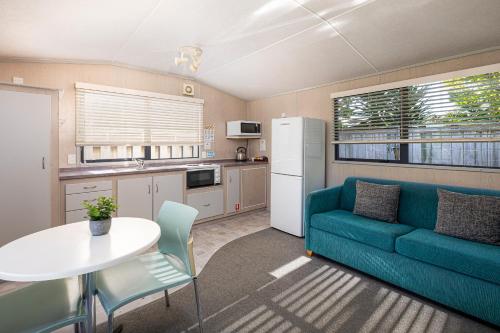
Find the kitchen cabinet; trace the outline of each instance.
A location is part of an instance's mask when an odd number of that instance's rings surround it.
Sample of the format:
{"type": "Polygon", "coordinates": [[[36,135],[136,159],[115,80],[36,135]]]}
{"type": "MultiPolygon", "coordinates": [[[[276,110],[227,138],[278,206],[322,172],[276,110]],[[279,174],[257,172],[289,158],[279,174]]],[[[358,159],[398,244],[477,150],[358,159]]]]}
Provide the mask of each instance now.
{"type": "Polygon", "coordinates": [[[225,175],[224,180],[226,191],[226,207],[225,212],[229,214],[238,212],[240,209],[240,167],[233,167],[231,168],[226,168],[226,172],[225,175]]]}
{"type": "Polygon", "coordinates": [[[165,200],[181,203],[183,203],[184,199],[184,183],[182,174],[170,174],[172,175],[156,176],[153,177],[153,188],[154,192],[153,197],[153,216],[155,220],[158,216],[161,207],[165,200]]]}
{"type": "MultiPolygon", "coordinates": [[[[0,165],[0,209],[2,216],[0,220],[0,246],[26,235],[51,227],[52,217],[52,196],[51,175],[54,164],[51,153],[51,139],[52,135],[51,124],[51,96],[45,93],[13,91],[14,88],[0,86],[0,150],[2,154],[2,161],[0,165]]],[[[26,89],[20,87],[14,89],[26,89]]]]}
{"type": "Polygon", "coordinates": [[[224,214],[224,200],[223,189],[219,186],[213,189],[211,188],[204,189],[200,191],[194,191],[187,194],[187,205],[191,206],[199,211],[199,215],[197,216],[197,220],[208,218],[224,214]]]}
{"type": "Polygon", "coordinates": [[[267,166],[256,166],[240,167],[240,190],[241,210],[243,211],[265,207],[267,202],[267,166]]]}
{"type": "Polygon", "coordinates": [[[98,181],[96,182],[85,182],[65,185],[65,223],[73,223],[88,220],[87,211],[83,206],[83,201],[88,201],[95,203],[100,196],[111,197],[113,196],[112,191],[112,181],[98,181]]]}
{"type": "Polygon", "coordinates": [[[117,184],[117,201],[118,207],[117,216],[122,217],[138,217],[151,220],[153,216],[152,203],[153,198],[152,181],[152,177],[142,177],[140,178],[136,178],[118,179],[117,184]]]}
{"type": "Polygon", "coordinates": [[[138,178],[122,179],[117,179],[117,192],[118,216],[139,217],[150,219],[157,219],[160,208],[165,200],[183,203],[184,199],[184,179],[183,174],[179,173],[170,174],[155,176],[147,176],[138,178]]]}

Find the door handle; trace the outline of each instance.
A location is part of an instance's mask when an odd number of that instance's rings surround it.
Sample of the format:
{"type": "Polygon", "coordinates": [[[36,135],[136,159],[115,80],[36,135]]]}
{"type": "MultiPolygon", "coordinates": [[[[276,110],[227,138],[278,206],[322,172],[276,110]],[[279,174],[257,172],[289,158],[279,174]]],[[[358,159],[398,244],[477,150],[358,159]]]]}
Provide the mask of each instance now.
{"type": "Polygon", "coordinates": [[[159,191],[159,187],[157,183],[156,185],[156,193],[160,192],[159,191]]]}

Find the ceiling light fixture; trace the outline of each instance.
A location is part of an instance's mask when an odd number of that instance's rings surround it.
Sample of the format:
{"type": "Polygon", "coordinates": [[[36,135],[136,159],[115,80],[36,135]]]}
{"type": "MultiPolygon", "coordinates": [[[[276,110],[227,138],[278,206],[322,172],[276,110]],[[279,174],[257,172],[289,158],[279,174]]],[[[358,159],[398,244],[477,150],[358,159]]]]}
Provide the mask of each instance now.
{"type": "Polygon", "coordinates": [[[181,64],[186,64],[186,65],[190,62],[189,68],[193,73],[197,71],[201,62],[201,56],[203,52],[201,48],[194,46],[183,46],[178,49],[179,56],[175,57],[174,62],[176,66],[183,65],[181,64]]]}

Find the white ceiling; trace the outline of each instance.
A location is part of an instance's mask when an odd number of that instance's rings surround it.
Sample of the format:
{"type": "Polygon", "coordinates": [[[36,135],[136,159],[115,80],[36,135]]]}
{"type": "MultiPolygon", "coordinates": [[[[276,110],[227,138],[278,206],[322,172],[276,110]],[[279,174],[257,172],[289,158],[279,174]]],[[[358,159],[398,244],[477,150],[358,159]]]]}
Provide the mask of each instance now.
{"type": "Polygon", "coordinates": [[[289,91],[372,74],[411,65],[482,50],[500,47],[500,0],[233,0],[0,0],[0,57],[84,61],[125,64],[191,77],[248,100],[265,97],[289,91]],[[200,70],[194,75],[185,67],[176,67],[173,62],[177,48],[186,45],[199,45],[204,51],[200,70]]]}

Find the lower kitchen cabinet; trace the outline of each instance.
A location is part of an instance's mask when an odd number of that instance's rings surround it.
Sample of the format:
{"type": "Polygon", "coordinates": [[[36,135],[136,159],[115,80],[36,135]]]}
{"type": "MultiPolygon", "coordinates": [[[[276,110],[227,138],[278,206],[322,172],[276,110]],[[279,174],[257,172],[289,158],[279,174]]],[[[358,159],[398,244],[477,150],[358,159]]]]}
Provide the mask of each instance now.
{"type": "Polygon", "coordinates": [[[140,178],[119,179],[117,182],[117,202],[118,206],[117,215],[119,217],[138,217],[152,220],[152,177],[142,177],[140,178]]]}
{"type": "Polygon", "coordinates": [[[172,175],[156,176],[153,177],[153,216],[156,221],[159,214],[160,209],[164,201],[171,201],[181,203],[183,203],[184,199],[184,193],[183,189],[184,187],[183,174],[170,174],[172,175]]]}
{"type": "Polygon", "coordinates": [[[191,206],[199,211],[199,215],[197,216],[197,220],[208,218],[224,214],[224,205],[223,188],[217,189],[210,189],[199,191],[192,192],[187,194],[187,205],[191,206]]]}
{"type": "Polygon", "coordinates": [[[261,208],[265,207],[267,203],[267,166],[249,166],[249,167],[240,167],[240,179],[241,195],[240,199],[241,203],[241,210],[243,211],[261,208]]]}
{"type": "Polygon", "coordinates": [[[156,219],[163,202],[167,200],[182,203],[184,198],[184,183],[183,174],[178,173],[159,176],[122,179],[117,179],[117,198],[118,210],[117,215],[120,217],[139,217],[149,219],[156,219]]]}
{"type": "Polygon", "coordinates": [[[227,214],[239,212],[240,208],[240,167],[234,167],[232,168],[226,168],[225,178],[226,198],[226,208],[225,210],[227,214]]]}

